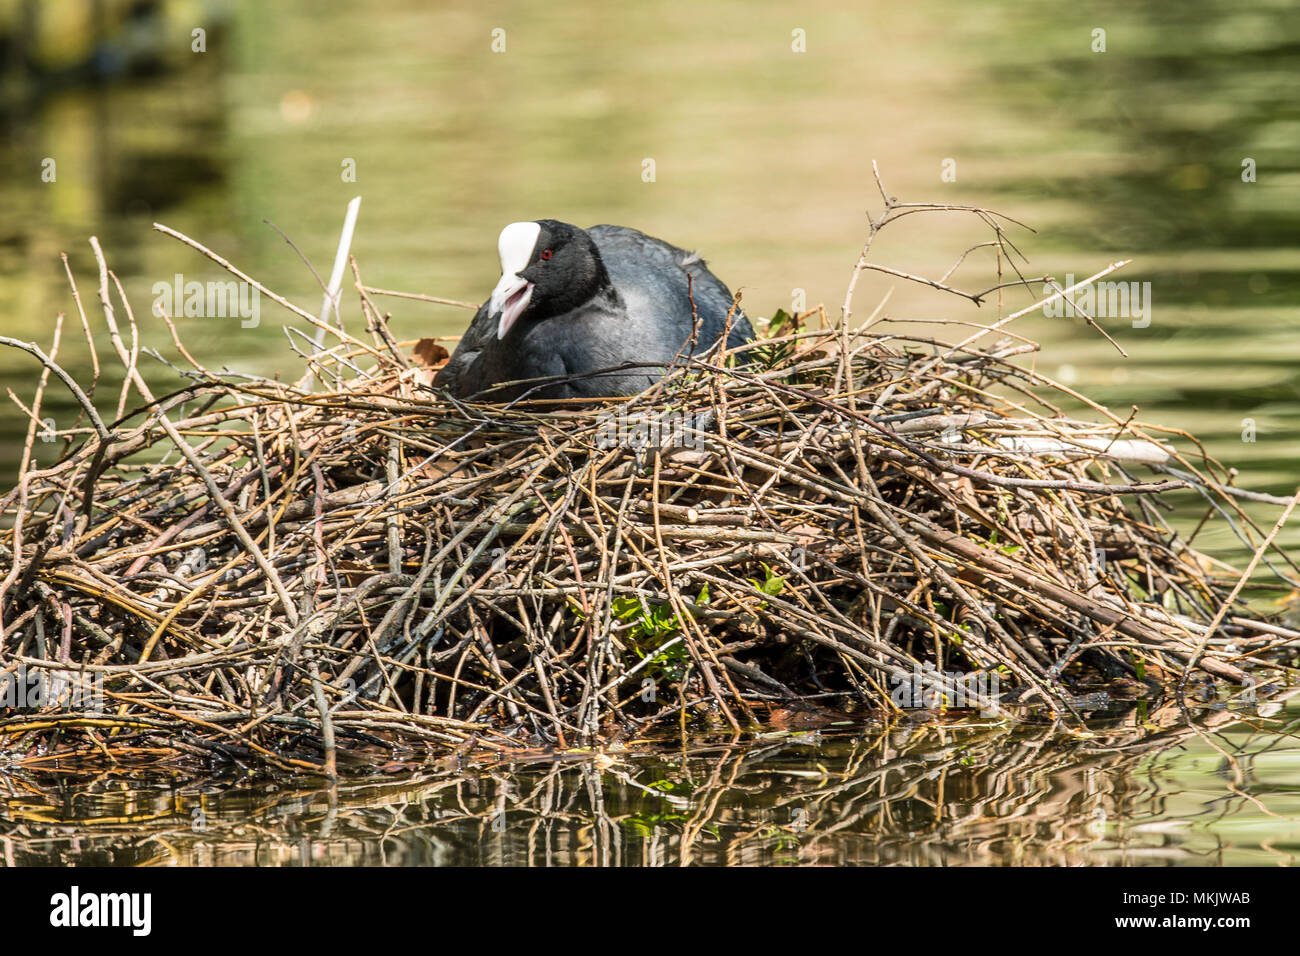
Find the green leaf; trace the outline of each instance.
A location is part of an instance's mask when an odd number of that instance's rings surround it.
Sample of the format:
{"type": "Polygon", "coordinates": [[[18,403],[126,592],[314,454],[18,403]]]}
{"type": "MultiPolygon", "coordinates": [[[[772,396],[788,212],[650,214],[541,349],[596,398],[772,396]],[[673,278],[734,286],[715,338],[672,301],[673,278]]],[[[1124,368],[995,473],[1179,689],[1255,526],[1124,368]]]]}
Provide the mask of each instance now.
{"type": "Polygon", "coordinates": [[[789,334],[796,330],[793,317],[782,309],[777,309],[769,321],[766,338],[776,338],[789,334]]]}
{"type": "Polygon", "coordinates": [[[677,617],[670,604],[660,604],[652,607],[649,617],[649,623],[655,631],[672,631],[677,629],[678,625],[677,617]]]}
{"type": "Polygon", "coordinates": [[[776,574],[767,564],[761,564],[766,574],[765,580],[759,588],[762,592],[770,596],[775,596],[781,593],[785,583],[784,578],[776,574]]]}
{"type": "Polygon", "coordinates": [[[1129,653],[1134,666],[1137,679],[1140,681],[1145,679],[1145,662],[1135,652],[1130,649],[1129,653]]]}
{"type": "Polygon", "coordinates": [[[622,621],[628,621],[642,614],[642,606],[640,600],[635,597],[628,597],[624,596],[614,598],[611,607],[614,617],[622,621]]]}

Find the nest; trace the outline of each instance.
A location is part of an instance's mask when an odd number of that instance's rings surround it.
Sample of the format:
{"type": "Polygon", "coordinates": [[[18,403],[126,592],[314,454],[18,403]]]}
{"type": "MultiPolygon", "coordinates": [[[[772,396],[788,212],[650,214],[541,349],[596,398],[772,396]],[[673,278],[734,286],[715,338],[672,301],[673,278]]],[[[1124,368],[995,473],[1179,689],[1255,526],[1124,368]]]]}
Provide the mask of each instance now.
{"type": "MultiPolygon", "coordinates": [[[[463,403],[435,393],[428,384],[445,350],[432,342],[398,345],[358,274],[367,338],[356,338],[291,306],[299,317],[332,331],[338,344],[307,357],[308,373],[296,384],[209,371],[174,340],[190,383],[166,396],[148,391],[118,320],[99,246],[101,304],[127,381],[148,403],[105,424],[88,400],[57,464],[24,470],[3,504],[0,671],[59,674],[66,685],[100,695],[0,716],[0,749],[23,761],[75,756],[204,757],[335,774],[339,762],[412,746],[441,754],[577,747],[712,727],[817,726],[913,708],[1080,720],[1100,700],[1174,686],[1252,684],[1251,666],[1300,634],[1251,612],[1240,597],[1247,575],[1214,564],[1169,527],[1165,496],[1193,491],[1241,528],[1251,527],[1214,461],[1177,451],[1190,438],[1116,418],[1095,405],[1091,423],[1064,414],[1081,399],[1015,361],[1032,346],[977,334],[952,346],[918,335],[804,326],[811,316],[780,316],[748,352],[684,361],[646,394],[609,403],[463,403]]],[[[22,344],[61,380],[55,357],[22,344]]],[[[1267,536],[1249,569],[1266,562],[1267,536]]]]}

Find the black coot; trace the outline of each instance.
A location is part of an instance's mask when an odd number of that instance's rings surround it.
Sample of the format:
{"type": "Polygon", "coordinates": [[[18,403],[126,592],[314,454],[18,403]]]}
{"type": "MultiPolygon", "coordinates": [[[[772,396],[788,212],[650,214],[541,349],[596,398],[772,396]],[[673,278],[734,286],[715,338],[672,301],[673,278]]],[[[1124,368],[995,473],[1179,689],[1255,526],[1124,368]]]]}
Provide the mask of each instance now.
{"type": "MultiPolygon", "coordinates": [[[[522,396],[541,399],[631,395],[656,381],[676,355],[690,353],[700,356],[714,347],[722,336],[733,295],[698,256],[631,228],[599,224],[586,230],[555,220],[511,223],[502,230],[498,244],[503,277],[478,312],[447,364],[433,381],[459,397],[470,397],[499,383],[559,376],[558,380],[540,385],[514,385],[490,390],[482,398],[501,402],[522,396]],[[641,363],[641,368],[619,368],[629,363],[641,363]],[[691,342],[697,315],[700,329],[691,342]]],[[[753,329],[738,308],[731,317],[730,348],[753,340],[753,329]]]]}

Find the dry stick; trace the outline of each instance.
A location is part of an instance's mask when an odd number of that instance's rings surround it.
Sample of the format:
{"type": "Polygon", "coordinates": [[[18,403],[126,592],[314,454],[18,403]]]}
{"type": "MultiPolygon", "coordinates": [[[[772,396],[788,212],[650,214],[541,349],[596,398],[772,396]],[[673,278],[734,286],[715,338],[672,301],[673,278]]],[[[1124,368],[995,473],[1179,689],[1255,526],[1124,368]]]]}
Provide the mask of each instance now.
{"type": "MultiPolygon", "coordinates": [[[[18,468],[19,482],[18,499],[12,532],[13,540],[13,563],[0,586],[0,658],[3,657],[6,628],[3,613],[5,595],[19,576],[23,548],[22,539],[23,523],[27,508],[29,480],[29,470],[41,405],[50,373],[58,367],[54,360],[58,353],[64,314],[59,312],[51,346],[51,354],[43,359],[44,368],[39,378],[30,413],[28,428],[18,468]]],[[[31,348],[44,355],[34,343],[25,343],[31,348]]],[[[10,344],[5,337],[0,337],[0,344],[10,344]]]]}
{"type": "Polygon", "coordinates": [[[0,335],[0,345],[8,346],[27,352],[36,358],[66,386],[89,416],[99,438],[103,442],[111,442],[115,436],[105,425],[88,397],[75,380],[35,343],[22,341],[11,337],[0,335]]]}
{"type": "MultiPolygon", "coordinates": [[[[654,542],[661,562],[663,585],[675,614],[684,634],[688,634],[694,629],[698,643],[698,647],[691,647],[695,642],[688,640],[687,644],[695,653],[697,660],[723,713],[733,730],[739,732],[741,728],[726,701],[708,663],[702,656],[706,653],[713,665],[722,666],[703,633],[685,605],[672,581],[671,572],[659,521],[658,507],[660,499],[659,487],[661,464],[661,455],[656,451],[654,455],[654,467],[651,492],[651,514],[654,531],[654,542]]],[[[727,681],[735,699],[739,700],[739,695],[724,667],[722,677],[727,681]]]]}
{"type": "MultiPolygon", "coordinates": [[[[893,516],[874,478],[868,473],[863,476],[869,493],[858,493],[857,497],[875,518],[890,529],[916,561],[943,584],[964,606],[970,608],[989,631],[1001,638],[1001,656],[1006,657],[1003,661],[1022,673],[1047,701],[1059,701],[1059,697],[1048,688],[1042,676],[1034,671],[1042,669],[1006,631],[1001,624],[948,573],[933,559],[924,553],[917,540],[905,530],[893,516]]],[[[967,541],[959,536],[948,533],[954,547],[967,541]]],[[[916,526],[920,519],[912,519],[911,523],[916,526]]],[[[978,551],[984,550],[972,545],[978,551]]]]}
{"type": "Polygon", "coordinates": [[[394,360],[403,368],[409,367],[410,363],[402,353],[388,328],[386,318],[369,296],[367,287],[363,285],[355,257],[350,257],[350,263],[354,278],[354,284],[361,298],[363,310],[368,308],[373,315],[373,322],[376,332],[383,340],[394,360]]]}
{"type": "Polygon", "coordinates": [[[880,178],[877,164],[873,161],[873,173],[884,203],[884,209],[880,220],[875,220],[868,214],[869,232],[856,263],[852,271],[842,306],[838,330],[840,339],[840,352],[833,391],[838,394],[848,374],[848,326],[852,311],[852,299],[859,277],[867,265],[871,247],[875,237],[888,217],[894,201],[887,193],[880,178]]]}
{"type": "MultiPolygon", "coordinates": [[[[994,552],[958,535],[931,526],[918,519],[912,519],[911,523],[918,535],[933,544],[955,552],[963,558],[992,572],[1009,577],[1067,607],[1085,614],[1101,625],[1114,625],[1122,632],[1138,640],[1156,644],[1185,660],[1189,659],[1189,652],[1171,646],[1170,639],[1145,623],[1135,620],[1121,610],[1095,601],[1056,584],[1001,558],[994,552]]],[[[1207,658],[1199,663],[1202,669],[1240,683],[1247,677],[1239,669],[1213,658],[1207,658]]]]}
{"type": "MultiPolygon", "coordinates": [[[[978,307],[983,296],[1000,287],[1000,285],[981,293],[967,293],[946,285],[945,281],[973,249],[994,244],[1000,252],[1007,248],[1017,251],[1006,237],[996,219],[1001,218],[1026,228],[1024,224],[1002,214],[980,207],[952,204],[918,203],[903,203],[888,194],[883,184],[877,163],[872,161],[873,175],[884,205],[880,219],[872,219],[868,213],[870,227],[868,237],[852,273],[842,309],[841,323],[846,325],[851,312],[851,301],[858,278],[863,270],[869,269],[920,283],[970,300],[978,307]],[[943,212],[947,211],[966,212],[974,214],[994,229],[996,238],[993,242],[979,244],[966,250],[941,280],[937,281],[909,273],[868,263],[868,255],[873,239],[884,227],[906,216],[924,212],[943,212]]],[[[1019,282],[1011,284],[1028,286],[1028,282],[1016,268],[1019,282]]]]}
{"type": "Polygon", "coordinates": [[[333,721],[323,687],[317,662],[313,658],[308,664],[315,702],[319,712],[322,726],[322,740],[325,752],[324,769],[326,776],[333,780],[337,779],[337,760],[333,721]]]}
{"type": "Polygon", "coordinates": [[[374,295],[382,295],[409,299],[464,308],[476,311],[480,306],[475,303],[420,294],[383,289],[369,286],[361,286],[363,292],[374,295]]]}
{"type": "MultiPolygon", "coordinates": [[[[125,414],[132,380],[137,376],[135,374],[139,358],[139,330],[128,303],[126,310],[131,333],[131,346],[120,393],[114,421],[120,421],[125,414]]],[[[123,304],[127,304],[125,294],[115,274],[109,272],[123,304]]]]}
{"type": "MultiPolygon", "coordinates": [[[[852,313],[851,308],[852,298],[858,279],[866,265],[871,245],[881,226],[868,214],[869,234],[855,266],[852,272],[841,311],[840,326],[846,326],[852,313]]],[[[877,163],[873,160],[872,166],[874,178],[884,205],[882,220],[887,217],[889,211],[893,208],[895,201],[886,191],[880,176],[877,163]]]]}
{"type": "Polygon", "coordinates": [[[635,475],[628,476],[615,520],[613,548],[600,548],[600,570],[608,574],[607,583],[603,586],[604,598],[601,609],[599,638],[589,630],[587,671],[582,694],[578,707],[578,721],[585,734],[594,737],[599,729],[600,699],[594,692],[601,686],[606,659],[612,655],[614,590],[619,556],[625,541],[623,523],[634,485],[635,475]]]}
{"type": "MultiPolygon", "coordinates": [[[[173,443],[201,478],[211,498],[216,504],[245,549],[257,564],[274,590],[291,625],[296,625],[299,613],[278,574],[241,523],[235,511],[193,449],[165,414],[158,414],[158,421],[173,443]]],[[[96,237],[91,237],[90,243],[100,270],[99,294],[112,341],[124,365],[129,366],[129,359],[118,330],[108,288],[108,271],[102,250],[96,237]]],[[[155,401],[152,392],[135,367],[129,367],[130,375],[139,392],[150,402],[155,401]]],[[[124,300],[124,305],[129,311],[130,307],[124,300]]]]}
{"type": "MultiPolygon", "coordinates": [[[[1066,289],[1058,289],[1053,294],[1043,297],[1031,305],[1005,317],[949,348],[942,358],[947,359],[954,353],[965,349],[989,333],[999,330],[1017,319],[1025,316],[1060,298],[1064,297],[1128,265],[1133,260],[1118,260],[1090,277],[1074,284],[1066,289]]],[[[941,359],[937,357],[931,364],[920,371],[928,372],[941,359]]]]}
{"type": "MultiPolygon", "coordinates": [[[[1123,357],[1127,358],[1128,354],[1117,341],[1098,324],[1094,317],[1075,303],[1073,299],[1066,297],[1064,301],[1068,304],[1073,314],[1084,318],[1088,325],[1101,334],[1123,357]]],[[[1063,291],[1059,285],[1050,277],[1046,277],[1046,282],[1050,283],[1051,287],[1059,291],[1063,291]]],[[[1132,260],[1125,260],[1125,264],[1132,260]]]]}
{"type": "Polygon", "coordinates": [[[153,228],[184,243],[207,257],[242,281],[247,283],[264,295],[310,324],[333,334],[341,341],[372,355],[377,354],[371,346],[340,329],[326,323],[268,289],[258,281],[247,275],[221,256],[189,237],[160,223],[154,223],[153,228]]]}
{"type": "Polygon", "coordinates": [[[97,351],[86,314],[74,279],[66,253],[61,253],[60,257],[67,275],[87,343],[89,348],[92,364],[92,392],[94,383],[97,383],[100,375],[100,368],[97,351]]]}
{"type": "MultiPolygon", "coordinates": [[[[267,761],[285,770],[295,769],[319,772],[321,767],[305,761],[289,758],[282,758],[266,748],[216,723],[169,709],[132,695],[130,702],[169,716],[183,723],[193,724],[230,738],[257,752],[267,761]]],[[[126,696],[107,691],[107,695],[117,700],[127,700],[126,696]]]]}
{"type": "Polygon", "coordinates": [[[981,303],[981,294],[967,293],[935,280],[865,261],[860,260],[862,269],[867,269],[926,285],[938,290],[953,294],[972,302],[978,307],[981,303]]]}
{"type": "MultiPolygon", "coordinates": [[[[1290,515],[1300,501],[1300,489],[1298,489],[1264,540],[1256,550],[1246,568],[1242,573],[1233,589],[1224,600],[1213,618],[1206,627],[1204,632],[1187,661],[1180,680],[1180,694],[1184,692],[1191,672],[1197,664],[1214,632],[1231,608],[1233,603],[1241,592],[1263,556],[1282,529],[1290,515]]],[[[1211,670],[1206,665],[1208,661],[1200,662],[1202,669],[1211,670]]]]}
{"type": "MultiPolygon", "coordinates": [[[[905,448],[914,458],[936,471],[945,471],[1000,487],[1047,490],[1054,489],[1109,496],[1115,494],[1153,494],[1187,487],[1184,480],[1153,483],[1139,483],[1116,485],[1072,479],[1024,479],[997,475],[944,460],[927,451],[921,444],[911,441],[860,413],[853,416],[847,410],[817,396],[800,393],[796,388],[783,389],[773,383],[767,384],[819,406],[837,410],[844,417],[854,417],[863,424],[905,448]]],[[[872,442],[874,456],[905,463],[914,459],[885,445],[872,442]]],[[[781,464],[760,451],[750,448],[753,460],[741,459],[750,464],[766,459],[765,465],[781,464]]],[[[795,473],[815,486],[825,480],[820,476],[809,472],[795,473]]],[[[846,486],[830,484],[829,488],[841,493],[849,490],[846,486]]]]}
{"type": "MultiPolygon", "coordinates": [[[[888,195],[879,174],[878,166],[873,160],[873,173],[884,203],[884,210],[879,220],[870,220],[870,233],[851,276],[842,311],[841,324],[847,326],[853,292],[861,271],[868,268],[914,281],[970,299],[978,306],[983,295],[1002,287],[1002,283],[978,295],[969,294],[932,280],[868,263],[868,255],[875,236],[883,227],[908,214],[924,211],[965,211],[974,212],[993,226],[997,237],[993,242],[999,252],[999,268],[1001,263],[1001,252],[1006,239],[1000,226],[992,221],[993,211],[971,207],[933,204],[901,203],[888,195]],[[900,208],[906,211],[896,214],[900,208]]],[[[1028,314],[1059,298],[1063,298],[1115,347],[1123,356],[1128,353],[1085,312],[1079,309],[1068,297],[1072,292],[1095,281],[1128,264],[1132,260],[1123,260],[1113,264],[1092,277],[1065,289],[1056,288],[1055,293],[1014,314],[998,320],[949,350],[948,355],[965,348],[975,341],[992,331],[1000,330],[1016,319],[1028,314]]],[[[1009,284],[1028,286],[1028,282],[1017,268],[1018,282],[1009,284]]],[[[971,250],[969,248],[958,261],[958,265],[971,250]]],[[[957,266],[943,276],[945,280],[957,266]]]]}

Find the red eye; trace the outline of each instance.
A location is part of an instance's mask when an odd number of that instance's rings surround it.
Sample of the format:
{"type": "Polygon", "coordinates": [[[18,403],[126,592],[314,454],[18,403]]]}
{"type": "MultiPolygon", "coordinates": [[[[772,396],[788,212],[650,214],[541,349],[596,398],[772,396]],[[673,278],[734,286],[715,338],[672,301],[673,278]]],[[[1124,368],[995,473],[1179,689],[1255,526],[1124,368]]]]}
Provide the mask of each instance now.
{"type": "Polygon", "coordinates": [[[541,254],[541,259],[546,260],[551,260],[553,253],[551,249],[545,249],[541,254]]]}

